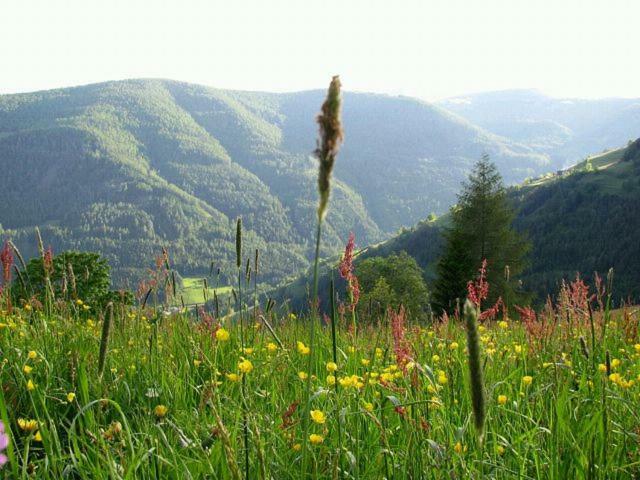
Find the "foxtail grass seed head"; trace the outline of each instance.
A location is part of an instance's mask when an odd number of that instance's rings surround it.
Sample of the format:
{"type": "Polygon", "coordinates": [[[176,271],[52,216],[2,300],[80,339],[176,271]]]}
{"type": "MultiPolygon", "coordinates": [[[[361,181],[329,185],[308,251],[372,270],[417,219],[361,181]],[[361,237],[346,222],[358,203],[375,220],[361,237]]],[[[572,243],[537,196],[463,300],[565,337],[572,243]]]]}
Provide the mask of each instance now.
{"type": "Polygon", "coordinates": [[[480,356],[480,342],[477,325],[477,318],[478,314],[476,305],[471,300],[467,299],[464,305],[464,313],[467,330],[468,357],[473,413],[475,426],[479,440],[482,442],[483,436],[485,417],[485,396],[482,367],[480,356]]]}
{"type": "Polygon", "coordinates": [[[330,194],[330,183],[333,166],[341,144],[343,140],[343,133],[341,121],[341,84],[339,76],[334,76],[329,87],[326,99],[321,108],[321,112],[316,119],[319,126],[319,136],[318,145],[315,153],[320,163],[318,181],[318,185],[320,197],[318,212],[318,217],[322,220],[325,216],[330,194]]]}
{"type": "Polygon", "coordinates": [[[254,279],[257,278],[258,272],[259,253],[258,249],[256,247],[255,251],[254,264],[254,279]]]}
{"type": "Polygon", "coordinates": [[[110,332],[113,315],[113,303],[110,302],[107,306],[107,311],[105,315],[104,320],[101,339],[100,345],[98,367],[98,374],[101,378],[104,370],[108,346],[110,332]]]}
{"type": "Polygon", "coordinates": [[[584,356],[584,357],[588,359],[589,357],[589,351],[586,342],[585,338],[582,336],[580,336],[579,339],[580,344],[582,353],[584,356]]]}
{"type": "Polygon", "coordinates": [[[43,242],[39,227],[36,226],[35,229],[36,236],[38,249],[38,254],[39,252],[40,257],[44,259],[44,254],[45,254],[43,242]]]}
{"type": "Polygon", "coordinates": [[[77,297],[77,292],[76,279],[73,268],[71,263],[67,263],[68,276],[69,280],[72,294],[74,298],[77,297]]]}
{"type": "Polygon", "coordinates": [[[240,270],[242,262],[242,222],[241,218],[237,218],[236,239],[236,266],[240,270]]]}
{"type": "Polygon", "coordinates": [[[27,267],[24,259],[21,253],[16,245],[10,240],[8,240],[8,243],[11,248],[18,259],[19,262],[22,270],[26,271],[27,267]]]}

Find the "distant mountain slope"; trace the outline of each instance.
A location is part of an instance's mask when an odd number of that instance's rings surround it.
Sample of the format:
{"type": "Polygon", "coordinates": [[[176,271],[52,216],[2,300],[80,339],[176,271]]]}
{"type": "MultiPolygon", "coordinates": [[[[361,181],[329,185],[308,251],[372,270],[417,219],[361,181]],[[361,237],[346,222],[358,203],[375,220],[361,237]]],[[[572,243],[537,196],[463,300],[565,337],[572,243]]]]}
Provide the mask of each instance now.
{"type": "MultiPolygon", "coordinates": [[[[536,293],[539,301],[556,292],[562,279],[574,279],[578,272],[583,278],[592,279],[595,271],[605,276],[610,267],[615,268],[614,292],[617,300],[623,298],[640,299],[640,223],[638,213],[640,205],[640,139],[627,147],[594,156],[561,173],[551,173],[509,190],[509,196],[516,209],[515,227],[528,235],[532,243],[531,264],[521,277],[526,290],[536,293]]],[[[441,254],[443,246],[442,229],[448,220],[446,215],[434,222],[425,221],[377,245],[362,249],[358,259],[374,256],[385,256],[403,251],[413,256],[422,268],[428,281],[435,279],[435,263],[441,254]]],[[[292,299],[293,305],[303,307],[308,278],[304,276],[276,292],[279,297],[292,299]]],[[[320,284],[326,290],[330,271],[337,262],[335,258],[324,263],[324,275],[320,284]]]]}
{"type": "MultiPolygon", "coordinates": [[[[119,278],[139,276],[162,246],[167,246],[180,272],[188,275],[206,272],[211,261],[224,266],[233,264],[233,222],[238,215],[244,218],[247,249],[258,248],[263,252],[263,279],[274,282],[307,265],[316,206],[316,163],[310,154],[315,145],[316,129],[314,118],[324,97],[322,91],[281,94],[229,91],[163,80],[129,80],[41,92],[0,96],[0,237],[12,237],[28,256],[34,253],[33,228],[41,225],[46,242],[58,250],[71,248],[100,251],[108,257],[119,278]]],[[[378,95],[346,93],[344,97],[345,144],[337,164],[332,201],[325,234],[326,255],[342,244],[351,230],[365,243],[378,241],[402,226],[412,224],[432,211],[444,211],[454,199],[460,180],[483,151],[492,155],[506,178],[513,182],[546,169],[544,155],[489,133],[434,106],[416,100],[378,95]]]]}
{"type": "Polygon", "coordinates": [[[532,90],[508,90],[461,96],[443,100],[438,105],[493,133],[526,145],[541,154],[548,155],[551,160],[553,168],[563,168],[588,155],[606,149],[624,146],[631,139],[636,138],[640,129],[640,99],[611,98],[594,100],[580,99],[562,99],[552,98],[532,90]]]}

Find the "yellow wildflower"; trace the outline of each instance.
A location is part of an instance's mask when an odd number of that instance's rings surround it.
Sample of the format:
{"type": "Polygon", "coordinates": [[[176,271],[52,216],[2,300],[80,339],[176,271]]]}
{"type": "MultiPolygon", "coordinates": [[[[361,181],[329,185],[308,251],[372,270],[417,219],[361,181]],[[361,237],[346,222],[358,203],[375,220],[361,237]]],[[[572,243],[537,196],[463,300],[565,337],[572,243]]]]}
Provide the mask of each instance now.
{"type": "Polygon", "coordinates": [[[157,405],[154,409],[154,414],[157,418],[161,418],[165,417],[168,412],[168,408],[164,405],[160,404],[161,405],[157,405]]]}
{"type": "Polygon", "coordinates": [[[325,414],[322,411],[318,410],[311,410],[310,415],[312,419],[315,423],[322,424],[324,424],[326,420],[325,414]]]}
{"type": "Polygon", "coordinates": [[[30,374],[33,369],[32,367],[28,365],[24,365],[23,370],[24,373],[26,374],[30,374]]]}
{"type": "Polygon", "coordinates": [[[219,328],[216,332],[215,336],[217,340],[222,342],[227,341],[229,340],[230,336],[229,332],[225,329],[223,328],[219,328]]]}
{"type": "Polygon", "coordinates": [[[18,418],[17,422],[20,429],[26,432],[32,432],[37,430],[38,428],[38,423],[37,421],[32,419],[30,420],[22,418],[18,418]]]}
{"type": "Polygon", "coordinates": [[[247,374],[251,372],[253,370],[253,366],[251,362],[247,359],[242,359],[238,364],[238,368],[243,374],[247,374]]]}
{"type": "Polygon", "coordinates": [[[307,379],[308,378],[308,374],[307,373],[303,371],[299,371],[298,374],[299,379],[303,381],[307,379]]]}
{"type": "Polygon", "coordinates": [[[269,342],[266,346],[268,353],[272,354],[276,352],[278,348],[276,344],[272,342],[269,342]]]}
{"type": "Polygon", "coordinates": [[[73,392],[69,392],[66,397],[68,402],[70,403],[73,402],[76,397],[76,394],[73,392]]]}
{"type": "Polygon", "coordinates": [[[497,399],[499,405],[505,405],[507,401],[508,400],[506,395],[499,395],[497,399]]]}
{"type": "Polygon", "coordinates": [[[337,371],[338,367],[336,363],[332,362],[328,362],[326,365],[326,370],[330,372],[333,372],[337,371]]]}
{"type": "Polygon", "coordinates": [[[37,352],[32,350],[28,352],[28,358],[32,360],[36,359],[38,356],[37,352]]]}
{"type": "Polygon", "coordinates": [[[317,445],[323,443],[324,439],[324,437],[318,434],[312,434],[309,436],[309,440],[312,444],[317,445]]]}
{"type": "Polygon", "coordinates": [[[233,382],[237,382],[240,380],[240,376],[238,374],[234,373],[230,373],[226,374],[226,376],[227,379],[233,382]]]}
{"type": "Polygon", "coordinates": [[[522,383],[524,386],[528,386],[532,384],[533,378],[532,376],[527,375],[522,377],[522,383]]]}
{"type": "Polygon", "coordinates": [[[310,348],[306,346],[303,342],[299,341],[297,341],[297,350],[300,354],[304,355],[308,355],[310,352],[310,348]]]}

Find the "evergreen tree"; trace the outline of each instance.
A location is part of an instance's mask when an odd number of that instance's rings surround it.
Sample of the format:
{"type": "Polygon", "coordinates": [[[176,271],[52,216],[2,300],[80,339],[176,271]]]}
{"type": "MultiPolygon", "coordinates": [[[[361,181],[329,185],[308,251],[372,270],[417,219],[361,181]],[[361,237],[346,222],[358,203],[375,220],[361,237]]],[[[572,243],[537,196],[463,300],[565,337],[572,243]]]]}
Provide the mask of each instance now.
{"type": "Polygon", "coordinates": [[[451,209],[451,223],[445,233],[445,250],[437,265],[438,276],[434,288],[434,299],[437,310],[445,310],[450,312],[454,309],[457,299],[465,299],[467,282],[475,277],[483,259],[487,259],[487,279],[490,285],[488,304],[493,304],[500,296],[509,305],[515,301],[522,300],[523,294],[517,290],[517,277],[525,267],[525,259],[530,247],[527,241],[512,228],[514,213],[507,200],[503,181],[495,166],[486,154],[477,163],[458,197],[458,204],[451,209]]]}

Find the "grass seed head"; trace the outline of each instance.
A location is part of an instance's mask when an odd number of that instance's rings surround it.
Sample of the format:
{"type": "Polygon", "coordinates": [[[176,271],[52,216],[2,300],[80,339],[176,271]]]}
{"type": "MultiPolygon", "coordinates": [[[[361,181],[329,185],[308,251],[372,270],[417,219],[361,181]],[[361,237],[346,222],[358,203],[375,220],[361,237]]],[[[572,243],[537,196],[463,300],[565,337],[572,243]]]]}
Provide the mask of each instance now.
{"type": "Polygon", "coordinates": [[[343,139],[343,131],[341,121],[341,84],[339,76],[334,76],[329,87],[326,99],[321,108],[321,112],[317,117],[317,122],[319,126],[319,136],[318,145],[315,153],[320,163],[318,180],[318,184],[320,199],[318,210],[318,216],[321,220],[325,216],[330,194],[330,181],[334,163],[343,139]]]}

